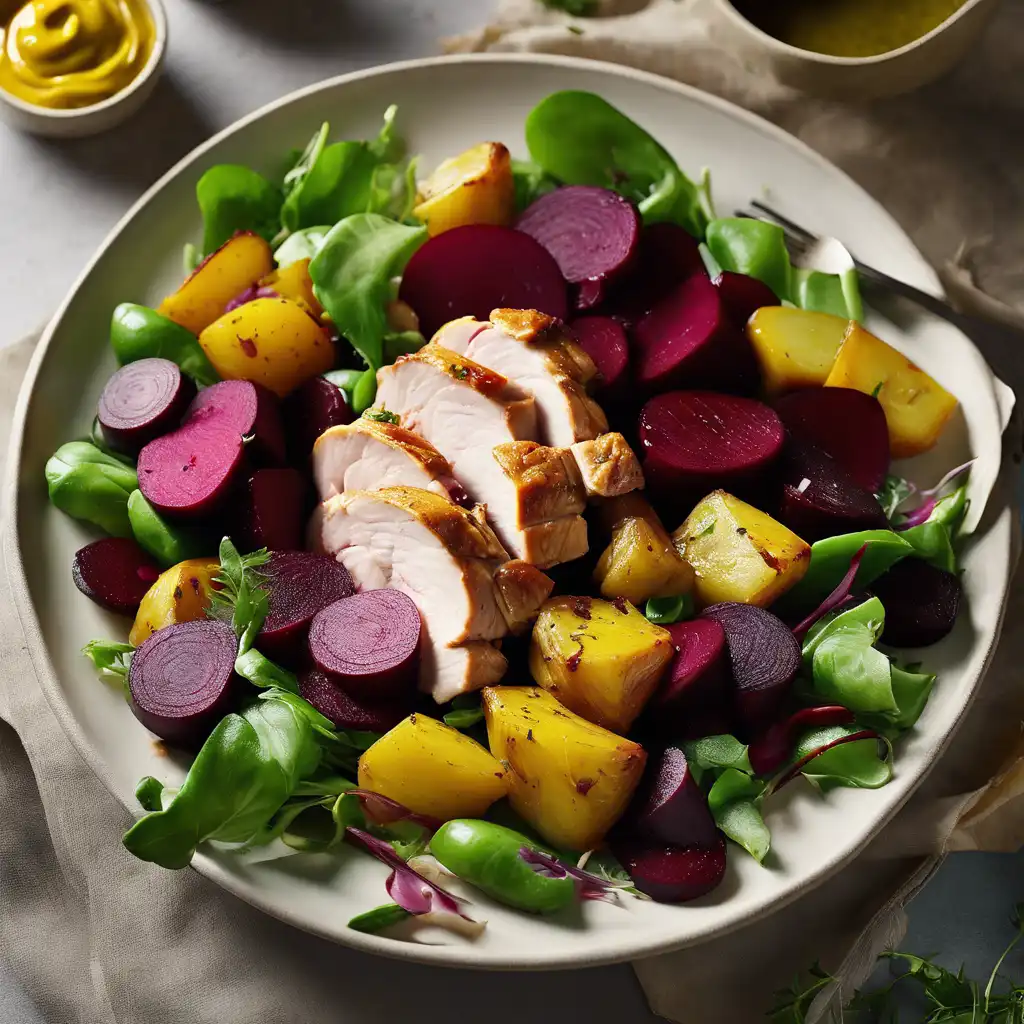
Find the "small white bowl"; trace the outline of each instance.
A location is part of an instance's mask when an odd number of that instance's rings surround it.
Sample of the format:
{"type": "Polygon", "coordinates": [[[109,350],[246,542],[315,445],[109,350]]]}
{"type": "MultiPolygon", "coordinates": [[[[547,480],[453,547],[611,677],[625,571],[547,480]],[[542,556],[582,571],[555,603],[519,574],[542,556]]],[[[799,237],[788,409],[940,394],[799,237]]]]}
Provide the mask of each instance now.
{"type": "Polygon", "coordinates": [[[740,13],[729,0],[716,0],[719,27],[727,43],[750,60],[763,65],[781,82],[809,94],[852,100],[866,100],[892,96],[917,88],[943,75],[962,59],[976,42],[996,10],[999,0],[967,0],[960,9],[931,31],[900,48],[870,57],[839,57],[802,49],[783,42],[759,28],[740,13]]]}
{"type": "Polygon", "coordinates": [[[52,109],[26,102],[0,87],[0,119],[12,127],[38,135],[67,138],[93,135],[115,127],[137,111],[153,91],[164,59],[168,32],[166,15],[161,0],[145,0],[153,20],[155,32],[153,47],[146,64],[128,86],[101,102],[84,107],[69,109],[52,109]]]}

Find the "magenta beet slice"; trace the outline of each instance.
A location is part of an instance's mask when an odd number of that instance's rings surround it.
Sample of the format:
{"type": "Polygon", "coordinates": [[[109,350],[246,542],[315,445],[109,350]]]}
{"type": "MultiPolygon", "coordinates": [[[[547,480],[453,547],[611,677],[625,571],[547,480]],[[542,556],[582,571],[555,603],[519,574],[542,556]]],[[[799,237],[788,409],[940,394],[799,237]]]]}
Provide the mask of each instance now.
{"type": "Polygon", "coordinates": [[[885,610],[885,625],[881,640],[884,644],[904,648],[926,647],[938,642],[952,631],[959,611],[962,589],[958,577],[917,558],[906,558],[895,565],[873,583],[870,588],[880,600],[885,610]]]}
{"type": "Polygon", "coordinates": [[[296,464],[304,464],[309,457],[315,442],[323,432],[333,426],[349,424],[354,417],[341,389],[323,377],[314,377],[304,383],[286,399],[283,405],[283,413],[291,459],[296,464]]]}
{"type": "Polygon", "coordinates": [[[671,491],[681,488],[702,494],[716,487],[732,490],[760,479],[782,451],[785,438],[784,428],[777,414],[767,406],[754,400],[709,392],[679,391],[656,396],[645,404],[639,417],[639,433],[644,459],[644,473],[653,489],[671,491]]]}
{"type": "Polygon", "coordinates": [[[873,494],[862,487],[834,460],[812,445],[792,440],[787,446],[782,469],[783,490],[779,519],[805,541],[813,542],[826,537],[872,529],[885,529],[889,525],[884,511],[873,494]]]}
{"type": "Polygon", "coordinates": [[[322,672],[313,669],[301,674],[299,681],[300,695],[340,728],[386,732],[403,720],[414,708],[414,700],[400,698],[383,701],[369,702],[353,697],[332,679],[322,672]]]}
{"type": "Polygon", "coordinates": [[[629,812],[629,819],[633,824],[632,833],[643,840],[681,847],[714,847],[717,841],[717,829],[704,794],[694,777],[683,751],[676,747],[666,748],[648,772],[640,791],[629,812]]]}
{"type": "Polygon", "coordinates": [[[377,700],[413,692],[416,685],[421,626],[420,614],[414,602],[402,592],[389,589],[362,592],[330,604],[316,615],[309,630],[309,651],[317,667],[350,693],[364,699],[377,700]]]}
{"type": "Polygon", "coordinates": [[[203,421],[208,417],[221,419],[246,440],[246,453],[250,460],[262,465],[283,465],[286,460],[286,446],[277,397],[262,385],[242,380],[229,380],[216,383],[200,392],[186,413],[186,423],[203,421]]]}
{"type": "Polygon", "coordinates": [[[716,705],[725,694],[727,681],[726,662],[727,653],[724,630],[718,622],[710,618],[699,618],[666,626],[677,652],[652,702],[657,720],[666,715],[674,725],[680,724],[689,716],[716,705]]]}
{"type": "Polygon", "coordinates": [[[298,550],[271,552],[269,563],[262,568],[270,594],[269,611],[256,642],[257,648],[268,656],[283,660],[291,660],[305,652],[309,624],[320,611],[333,602],[352,595],[355,589],[347,569],[330,556],[298,550]]]}
{"type": "Polygon", "coordinates": [[[197,747],[229,709],[234,675],[233,670],[238,641],[230,624],[211,619],[174,624],[158,629],[138,647],[131,660],[129,674],[130,704],[135,715],[145,727],[168,742],[197,747]]]}
{"type": "Polygon", "coordinates": [[[628,873],[636,887],[658,902],[675,903],[691,900],[707,894],[717,887],[723,879],[726,867],[726,848],[724,840],[719,836],[711,848],[693,847],[685,848],[627,842],[615,844],[613,851],[628,873]]]}
{"type": "Polygon", "coordinates": [[[539,198],[524,211],[516,225],[517,229],[531,236],[548,250],[555,259],[564,278],[571,283],[608,280],[620,273],[632,259],[640,236],[641,222],[636,209],[630,202],[615,192],[594,186],[571,185],[559,188],[539,198]]]}
{"type": "Polygon", "coordinates": [[[774,291],[758,279],[731,271],[724,271],[713,281],[735,323],[742,328],[757,309],[767,306],[777,306],[781,304],[774,291]]]}
{"type": "Polygon", "coordinates": [[[122,367],[107,381],[98,403],[98,419],[104,439],[111,449],[135,456],[149,441],[177,427],[186,409],[196,394],[195,384],[174,362],[160,358],[145,358],[122,367]]]}
{"type": "Polygon", "coordinates": [[[600,381],[594,391],[609,397],[622,392],[628,383],[629,367],[629,347],[625,330],[619,322],[609,317],[589,316],[574,320],[571,326],[578,342],[594,362],[600,375],[600,381]]]}
{"type": "Polygon", "coordinates": [[[890,462],[889,436],[884,411],[876,398],[857,390],[837,387],[803,389],[784,396],[775,404],[778,414],[793,437],[815,445],[842,466],[859,485],[873,494],[879,491],[889,470],[890,462]]]}
{"type": "Polygon", "coordinates": [[[796,742],[804,730],[851,724],[855,721],[855,714],[841,705],[827,705],[801,709],[772,724],[750,742],[748,752],[750,763],[755,773],[761,775],[772,774],[782,768],[789,760],[796,742]]]}
{"type": "Polygon", "coordinates": [[[638,385],[649,393],[676,388],[712,389],[749,393],[756,390],[759,372],[755,355],[749,342],[732,318],[718,290],[704,274],[693,274],[658,303],[636,325],[633,332],[635,351],[635,377],[638,385]]]}
{"type": "Polygon", "coordinates": [[[444,232],[428,240],[411,258],[402,277],[399,298],[409,304],[418,315],[421,331],[428,339],[445,323],[462,315],[486,321],[494,308],[534,309],[563,320],[567,312],[567,288],[556,261],[542,245],[528,235],[512,228],[488,225],[465,225],[444,232]]]}
{"type": "Polygon", "coordinates": [[[767,610],[740,603],[726,602],[707,607],[700,615],[718,622],[724,630],[734,688],[734,698],[737,715],[748,731],[755,732],[778,713],[790,693],[792,681],[799,667],[801,657],[800,646],[790,629],[776,616],[767,610]]]}
{"type": "Polygon", "coordinates": [[[256,471],[248,480],[244,496],[244,536],[249,550],[266,547],[272,551],[291,551],[301,548],[306,525],[305,520],[307,479],[295,468],[273,468],[256,471]]]}
{"type": "Polygon", "coordinates": [[[78,550],[74,557],[72,568],[73,580],[80,591],[100,606],[121,614],[134,615],[143,597],[159,575],[160,570],[135,541],[129,538],[110,537],[95,541],[78,550]]]}

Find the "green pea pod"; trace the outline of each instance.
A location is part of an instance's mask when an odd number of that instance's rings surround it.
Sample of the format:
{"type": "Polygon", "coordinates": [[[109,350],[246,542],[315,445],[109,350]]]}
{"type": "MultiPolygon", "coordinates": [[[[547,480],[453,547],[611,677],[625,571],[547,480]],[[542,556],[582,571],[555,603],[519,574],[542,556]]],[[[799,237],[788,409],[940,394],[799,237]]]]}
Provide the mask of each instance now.
{"type": "Polygon", "coordinates": [[[915,550],[916,555],[934,566],[947,572],[957,573],[957,559],[951,541],[949,529],[941,522],[930,520],[904,531],[900,534],[915,550]]]}
{"type": "Polygon", "coordinates": [[[132,303],[122,303],[116,307],[112,316],[110,337],[113,350],[120,366],[143,358],[162,357],[175,363],[201,386],[211,385],[221,379],[207,358],[196,337],[182,326],[147,307],[132,303]]]}
{"type": "Polygon", "coordinates": [[[62,445],[46,463],[45,473],[50,501],[53,505],[72,517],[92,523],[113,536],[130,537],[132,533],[127,507],[129,496],[138,486],[138,478],[134,468],[85,441],[74,441],[62,445]]]}
{"type": "Polygon", "coordinates": [[[962,486],[938,501],[928,518],[927,523],[937,523],[946,527],[949,531],[951,537],[955,536],[959,529],[965,516],[969,502],[966,486],[962,486]]]}
{"type": "Polygon", "coordinates": [[[720,218],[708,224],[706,235],[707,246],[715,260],[723,269],[756,278],[772,289],[780,300],[792,299],[792,268],[782,228],[777,225],[748,218],[720,218]]]}
{"type": "Polygon", "coordinates": [[[171,524],[158,514],[137,488],[128,499],[127,510],[133,536],[140,546],[156,560],[161,568],[166,569],[187,559],[202,557],[210,547],[196,533],[171,524]]]}
{"type": "Polygon", "coordinates": [[[354,413],[358,416],[373,405],[376,395],[377,386],[376,381],[376,371],[371,367],[362,373],[353,390],[350,404],[354,413]]]}
{"type": "Polygon", "coordinates": [[[456,818],[444,824],[430,840],[430,851],[443,866],[464,880],[503,904],[534,913],[551,913],[559,910],[575,901],[575,883],[571,876],[556,878],[537,873],[519,854],[521,848],[535,845],[520,833],[489,821],[456,818]]]}

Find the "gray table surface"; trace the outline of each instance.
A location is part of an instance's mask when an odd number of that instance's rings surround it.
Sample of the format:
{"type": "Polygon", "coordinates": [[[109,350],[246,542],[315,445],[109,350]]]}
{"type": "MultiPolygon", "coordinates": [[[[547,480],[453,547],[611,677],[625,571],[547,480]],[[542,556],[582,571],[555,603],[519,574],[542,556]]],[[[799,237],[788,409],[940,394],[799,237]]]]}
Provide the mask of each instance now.
{"type": "MultiPolygon", "coordinates": [[[[0,223],[8,250],[0,280],[0,345],[12,342],[42,324],[67,291],[92,252],[132,202],[170,166],[206,137],[262,104],[305,84],[372,64],[436,53],[439,37],[474,26],[486,18],[493,0],[229,0],[223,4],[194,0],[165,0],[170,22],[170,43],[166,71],[144,111],[116,131],[93,139],[58,142],[18,134],[0,125],[0,223]]],[[[1024,897],[1024,856],[963,854],[952,857],[912,907],[910,932],[904,946],[922,954],[937,953],[952,966],[965,960],[972,973],[985,972],[1010,935],[1007,919],[1012,904],[1024,897]]],[[[534,1018],[546,1020],[583,1019],[638,1022],[652,1020],[632,971],[624,966],[590,971],[540,974],[529,979],[534,1018]]],[[[519,1019],[516,976],[475,974],[468,983],[486,991],[494,1023],[519,1019]]],[[[30,1005],[0,965],[0,1019],[7,1024],[39,1021],[30,1005]]],[[[1020,975],[1024,960],[1010,958],[1007,972],[1020,975]]]]}

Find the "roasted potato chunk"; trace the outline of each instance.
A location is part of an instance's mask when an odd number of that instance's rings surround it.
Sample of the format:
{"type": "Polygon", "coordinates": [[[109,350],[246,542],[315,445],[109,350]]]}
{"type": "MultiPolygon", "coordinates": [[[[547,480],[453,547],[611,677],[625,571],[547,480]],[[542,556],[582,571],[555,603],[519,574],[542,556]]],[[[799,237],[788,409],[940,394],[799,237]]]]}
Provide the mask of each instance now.
{"type": "Polygon", "coordinates": [[[849,321],[830,314],[780,306],[759,308],[749,320],[746,330],[759,362],[766,393],[774,396],[790,390],[824,385],[843,340],[849,321]]]}
{"type": "Polygon", "coordinates": [[[669,631],[648,621],[632,604],[621,598],[612,602],[586,597],[557,597],[545,603],[532,631],[529,661],[532,677],[564,705],[590,721],[612,730],[627,731],[650,697],[675,652],[669,631]]]}
{"type": "Polygon", "coordinates": [[[420,187],[421,200],[413,211],[414,216],[426,223],[430,236],[437,235],[452,228],[472,224],[510,225],[514,218],[514,187],[509,150],[501,143],[485,142],[443,162],[420,187]]]}
{"type": "Polygon", "coordinates": [[[274,269],[271,248],[264,239],[254,233],[246,232],[236,235],[205,259],[185,281],[176,292],[164,299],[159,308],[159,312],[197,335],[222,315],[227,304],[274,269]]]}
{"type": "Polygon", "coordinates": [[[693,571],[677,552],[668,534],[655,517],[654,521],[637,517],[626,517],[613,528],[611,541],[600,557],[594,573],[595,582],[599,585],[601,596],[608,598],[623,598],[639,605],[654,597],[668,597],[691,593],[693,586],[693,571]]]}
{"type": "Polygon", "coordinates": [[[910,457],[927,451],[936,443],[945,425],[957,407],[957,399],[901,353],[854,322],[851,322],[832,370],[825,382],[826,386],[845,387],[876,395],[884,410],[889,431],[891,453],[894,458],[910,457]]]}
{"type": "Polygon", "coordinates": [[[810,558],[810,546],[790,530],[766,514],[726,492],[719,490],[710,494],[699,503],[672,536],[677,549],[695,572],[695,598],[704,606],[728,600],[765,607],[798,582],[807,570],[810,558]]]}
{"type": "Polygon", "coordinates": [[[482,693],[490,751],[509,765],[509,799],[513,809],[547,841],[560,850],[581,852],[596,847],[625,810],[644,770],[646,754],[642,747],[572,713],[547,692],[537,687],[501,687],[485,688],[482,693]]]}
{"type": "Polygon", "coordinates": [[[418,713],[410,716],[389,731],[360,756],[358,770],[358,782],[360,787],[393,799],[415,812],[444,820],[482,817],[491,804],[507,794],[508,775],[503,765],[475,740],[435,719],[418,713]]]}
{"type": "Polygon", "coordinates": [[[137,647],[155,631],[172,624],[197,620],[205,616],[209,603],[213,577],[219,572],[219,560],[214,557],[185,560],[173,566],[162,573],[143,597],[129,635],[129,642],[137,647]]]}
{"type": "Polygon", "coordinates": [[[304,258],[273,271],[258,281],[260,287],[265,287],[277,293],[280,297],[288,299],[296,303],[315,319],[320,320],[324,312],[321,305],[315,296],[309,270],[310,258],[304,258]]]}

